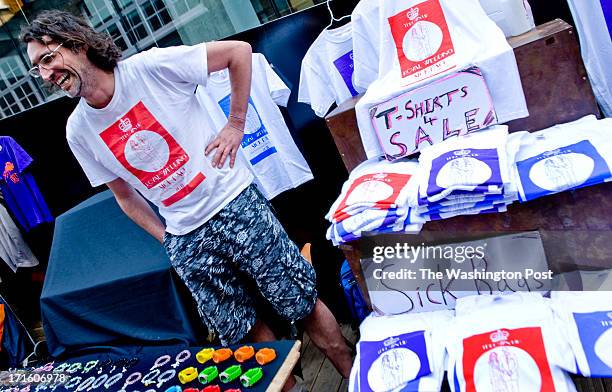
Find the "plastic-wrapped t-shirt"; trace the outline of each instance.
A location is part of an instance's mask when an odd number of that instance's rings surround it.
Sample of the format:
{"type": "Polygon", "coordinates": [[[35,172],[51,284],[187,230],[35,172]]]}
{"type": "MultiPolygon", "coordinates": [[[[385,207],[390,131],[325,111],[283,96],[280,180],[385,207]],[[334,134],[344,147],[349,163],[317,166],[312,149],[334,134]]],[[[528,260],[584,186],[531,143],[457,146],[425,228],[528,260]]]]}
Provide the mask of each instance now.
{"type": "Polygon", "coordinates": [[[421,173],[419,187],[419,197],[429,202],[435,202],[443,199],[457,191],[464,191],[482,194],[501,194],[505,185],[510,182],[509,168],[506,150],[508,132],[506,126],[496,126],[489,129],[465,137],[448,140],[433,146],[423,151],[419,159],[421,173]]]}
{"type": "Polygon", "coordinates": [[[361,80],[361,69],[371,68],[378,61],[378,79],[370,84],[366,93],[356,106],[357,121],[367,157],[380,156],[383,152],[370,119],[370,110],[373,106],[454,72],[473,66],[479,67],[488,86],[499,123],[527,116],[528,112],[514,55],[501,30],[485,13],[478,0],[418,0],[398,1],[378,0],[378,6],[371,0],[362,6],[358,5],[352,15],[354,26],[354,56],[357,84],[363,86],[368,82],[361,80]],[[358,39],[366,41],[358,43],[358,39]]]}
{"type": "Polygon", "coordinates": [[[597,120],[594,116],[588,116],[579,120],[569,123],[557,125],[550,128],[529,134],[523,137],[514,167],[514,175],[519,190],[521,202],[571,189],[583,187],[605,182],[611,180],[612,156],[612,119],[597,120]]]}
{"type": "Polygon", "coordinates": [[[411,193],[415,191],[416,184],[413,178],[417,172],[419,164],[415,161],[399,161],[391,163],[378,158],[374,158],[362,163],[351,172],[348,179],[342,187],[341,195],[332,206],[326,217],[333,221],[337,221],[364,210],[373,208],[378,209],[387,209],[393,207],[402,207],[406,206],[411,193]]]}
{"type": "Polygon", "coordinates": [[[444,336],[452,318],[452,311],[440,311],[390,316],[368,316],[360,326],[360,340],[357,345],[357,352],[349,384],[349,391],[370,392],[405,391],[435,391],[440,389],[444,372],[445,357],[444,336]]]}
{"type": "Polygon", "coordinates": [[[456,303],[456,316],[447,341],[449,383],[453,391],[575,391],[575,387],[566,371],[575,372],[575,361],[570,346],[556,324],[550,301],[537,293],[518,292],[508,295],[481,295],[459,298],[456,303]]]}
{"type": "Polygon", "coordinates": [[[567,339],[572,347],[580,373],[587,377],[612,377],[612,291],[586,291],[582,292],[552,291],[551,296],[554,310],[562,321],[561,325],[567,339]]]}
{"type": "Polygon", "coordinates": [[[326,216],[331,223],[331,227],[327,230],[326,237],[336,245],[357,239],[365,232],[397,232],[418,233],[424,222],[409,205],[408,200],[417,197],[412,195],[416,193],[416,181],[414,177],[417,171],[418,163],[414,161],[398,161],[392,163],[378,158],[374,158],[363,163],[354,169],[343,186],[341,194],[333,204],[326,216]]]}

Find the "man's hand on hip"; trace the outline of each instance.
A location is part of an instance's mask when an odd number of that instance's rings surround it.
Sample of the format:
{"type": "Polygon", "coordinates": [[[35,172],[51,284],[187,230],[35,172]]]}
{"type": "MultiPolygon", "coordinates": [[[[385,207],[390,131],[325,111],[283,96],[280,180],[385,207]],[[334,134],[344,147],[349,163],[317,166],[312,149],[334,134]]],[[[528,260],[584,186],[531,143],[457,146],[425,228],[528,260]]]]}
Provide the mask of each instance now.
{"type": "Polygon", "coordinates": [[[240,128],[228,122],[221,130],[217,136],[205,149],[205,155],[208,156],[212,151],[216,149],[215,155],[212,160],[212,166],[218,168],[223,167],[228,156],[230,160],[230,168],[234,167],[237,152],[240,147],[244,135],[240,128]]]}

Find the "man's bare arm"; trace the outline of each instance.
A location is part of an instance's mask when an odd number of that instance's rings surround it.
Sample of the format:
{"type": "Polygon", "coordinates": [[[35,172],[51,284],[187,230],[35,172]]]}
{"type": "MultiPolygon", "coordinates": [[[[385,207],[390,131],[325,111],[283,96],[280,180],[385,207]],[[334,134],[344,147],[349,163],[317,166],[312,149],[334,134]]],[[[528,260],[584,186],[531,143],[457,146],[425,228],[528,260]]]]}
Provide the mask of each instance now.
{"type": "Polygon", "coordinates": [[[231,102],[228,123],[220,132],[218,136],[205,150],[207,156],[215,147],[217,150],[212,160],[213,166],[222,167],[228,155],[230,159],[230,167],[234,166],[236,154],[242,140],[251,86],[252,52],[250,44],[240,41],[219,41],[206,44],[207,54],[208,71],[213,72],[228,68],[231,87],[231,102]]]}
{"type": "Polygon", "coordinates": [[[120,207],[128,217],[151,235],[161,243],[166,229],[159,218],[144,198],[130,185],[122,179],[119,178],[106,184],[113,193],[120,207]]]}

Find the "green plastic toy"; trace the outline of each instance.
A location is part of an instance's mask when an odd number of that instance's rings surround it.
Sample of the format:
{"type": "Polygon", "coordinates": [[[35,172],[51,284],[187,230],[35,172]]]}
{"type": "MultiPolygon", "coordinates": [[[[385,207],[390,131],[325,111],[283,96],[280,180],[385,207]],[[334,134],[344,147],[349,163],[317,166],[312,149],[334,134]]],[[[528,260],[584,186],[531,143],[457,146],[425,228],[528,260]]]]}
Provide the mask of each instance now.
{"type": "Polygon", "coordinates": [[[240,378],[241,383],[245,387],[250,387],[260,381],[263,376],[263,371],[261,367],[256,367],[258,368],[253,368],[244,373],[240,378]]]}
{"type": "Polygon", "coordinates": [[[223,372],[219,375],[220,381],[223,383],[228,383],[233,381],[239,377],[241,376],[242,372],[241,366],[239,365],[234,365],[229,367],[223,372]]]}
{"type": "Polygon", "coordinates": [[[209,366],[201,371],[198,376],[198,380],[203,384],[207,384],[213,381],[219,374],[218,370],[216,366],[209,366]]]}

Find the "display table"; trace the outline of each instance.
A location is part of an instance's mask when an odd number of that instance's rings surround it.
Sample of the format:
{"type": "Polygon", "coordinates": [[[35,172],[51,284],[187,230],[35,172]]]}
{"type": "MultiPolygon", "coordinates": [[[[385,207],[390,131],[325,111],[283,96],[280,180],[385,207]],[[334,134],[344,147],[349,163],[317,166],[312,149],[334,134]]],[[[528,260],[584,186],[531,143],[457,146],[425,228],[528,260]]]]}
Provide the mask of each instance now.
{"type": "MultiPolygon", "coordinates": [[[[215,364],[212,359],[202,364],[197,361],[196,354],[204,348],[221,348],[212,346],[200,347],[172,346],[153,347],[149,346],[124,346],[104,349],[92,349],[89,353],[72,358],[64,362],[54,362],[51,366],[39,368],[45,376],[53,376],[54,381],[34,382],[30,383],[30,391],[51,389],[57,392],[81,390],[130,391],[165,391],[174,386],[179,386],[184,390],[190,388],[202,389],[209,385],[218,385],[223,391],[234,388],[245,390],[238,379],[225,383],[220,382],[219,377],[215,377],[210,383],[204,385],[196,378],[181,384],[178,373],[187,368],[194,367],[198,373],[210,366],[216,366],[219,374],[231,366],[239,364],[232,355],[228,360],[215,364]]],[[[256,352],[262,348],[273,348],[277,358],[263,366],[257,363],[254,356],[241,364],[242,374],[250,369],[260,367],[263,372],[262,378],[247,390],[255,392],[273,392],[280,391],[290,375],[300,356],[301,341],[286,340],[252,344],[256,352]]],[[[21,383],[19,387],[27,389],[27,383],[21,383]]],[[[241,346],[235,345],[229,347],[234,351],[241,346]]],[[[33,375],[37,373],[29,371],[27,375],[33,375]]]]}
{"type": "Polygon", "coordinates": [[[199,335],[199,319],[183,284],[177,278],[161,245],[131,221],[120,209],[110,191],[105,191],[90,198],[57,218],[48,268],[41,298],[42,321],[50,353],[55,357],[86,347],[129,344],[195,344],[199,335]]]}

